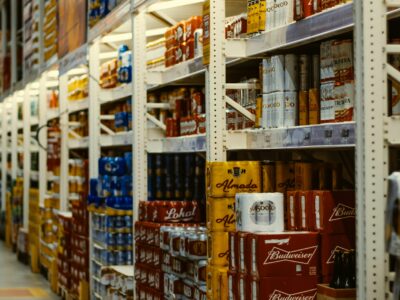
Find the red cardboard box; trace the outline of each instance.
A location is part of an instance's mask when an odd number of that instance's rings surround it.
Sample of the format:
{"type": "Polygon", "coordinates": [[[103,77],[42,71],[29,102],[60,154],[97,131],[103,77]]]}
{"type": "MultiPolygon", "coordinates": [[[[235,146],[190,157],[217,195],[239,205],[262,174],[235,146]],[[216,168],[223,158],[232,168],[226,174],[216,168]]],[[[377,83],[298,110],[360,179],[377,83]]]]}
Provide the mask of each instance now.
{"type": "Polygon", "coordinates": [[[341,233],[354,232],[355,224],[355,191],[313,191],[313,225],[313,229],[322,233],[341,233]]]}
{"type": "Polygon", "coordinates": [[[297,191],[289,191],[287,192],[286,205],[287,227],[287,230],[295,231],[298,230],[297,218],[298,210],[298,204],[297,206],[299,192],[297,191]]]}
{"type": "Polygon", "coordinates": [[[233,300],[237,300],[238,290],[237,277],[237,273],[233,271],[229,270],[228,273],[228,299],[233,300]]]}
{"type": "Polygon", "coordinates": [[[229,251],[230,255],[229,260],[229,270],[231,271],[235,271],[235,273],[238,269],[238,258],[239,254],[238,243],[238,233],[236,232],[230,232],[229,235],[229,251]]]}
{"type": "Polygon", "coordinates": [[[251,278],[249,275],[241,273],[238,273],[237,276],[237,288],[236,292],[237,292],[235,299],[240,300],[248,300],[252,299],[251,296],[251,288],[250,284],[251,282],[251,278]]]}
{"type": "Polygon", "coordinates": [[[313,230],[314,218],[313,210],[314,212],[313,193],[310,191],[299,191],[298,197],[297,214],[297,226],[299,230],[307,231],[308,230],[313,230]]]}
{"type": "Polygon", "coordinates": [[[314,276],[318,275],[319,262],[320,258],[319,239],[319,234],[312,232],[285,232],[283,233],[269,233],[251,234],[247,239],[247,245],[245,256],[247,259],[247,264],[250,268],[249,274],[260,277],[283,276],[314,276]]]}
{"type": "Polygon", "coordinates": [[[317,296],[317,292],[318,276],[298,276],[296,277],[263,277],[259,279],[255,278],[251,279],[250,297],[247,299],[253,299],[284,300],[288,299],[292,300],[315,300],[317,296]]]}
{"type": "Polygon", "coordinates": [[[340,250],[344,251],[348,250],[355,249],[355,235],[350,233],[351,234],[321,234],[321,275],[329,277],[329,275],[333,274],[334,258],[334,254],[335,250],[340,250]]]}
{"type": "Polygon", "coordinates": [[[238,232],[237,237],[237,244],[236,246],[238,250],[238,261],[237,259],[238,272],[242,273],[246,273],[250,272],[250,262],[249,258],[250,252],[250,246],[248,237],[252,234],[245,232],[238,232]]]}

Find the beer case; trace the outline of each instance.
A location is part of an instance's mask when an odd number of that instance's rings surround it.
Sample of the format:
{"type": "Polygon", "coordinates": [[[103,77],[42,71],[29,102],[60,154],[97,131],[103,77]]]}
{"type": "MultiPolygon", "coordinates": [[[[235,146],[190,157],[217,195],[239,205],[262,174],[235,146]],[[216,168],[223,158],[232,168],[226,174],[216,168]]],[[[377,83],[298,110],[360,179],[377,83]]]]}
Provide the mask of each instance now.
{"type": "Polygon", "coordinates": [[[247,237],[247,247],[244,252],[239,254],[244,256],[250,269],[249,274],[260,277],[299,276],[314,276],[318,275],[319,263],[319,255],[320,251],[319,244],[319,237],[318,233],[312,232],[285,232],[281,233],[270,233],[252,234],[247,237]]]}
{"type": "Polygon", "coordinates": [[[355,193],[352,189],[348,191],[313,191],[313,199],[312,201],[314,206],[313,211],[313,219],[312,227],[313,229],[322,233],[346,233],[350,231],[354,232],[355,224],[355,193]]]}
{"type": "Polygon", "coordinates": [[[233,300],[237,300],[238,294],[237,274],[235,271],[229,270],[227,274],[228,278],[228,299],[233,300]]]}
{"type": "Polygon", "coordinates": [[[275,164],[275,174],[276,182],[275,191],[278,192],[285,193],[290,190],[294,190],[295,186],[295,180],[294,163],[292,162],[277,161],[275,164]]]}
{"type": "Polygon", "coordinates": [[[274,192],[275,190],[275,164],[272,162],[266,162],[262,164],[262,191],[265,192],[274,192]]]}
{"type": "Polygon", "coordinates": [[[297,204],[298,202],[299,192],[297,191],[289,191],[287,192],[286,203],[286,210],[287,222],[286,226],[287,230],[294,231],[298,230],[297,212],[298,210],[297,204]]]}
{"type": "Polygon", "coordinates": [[[221,300],[228,299],[228,270],[227,268],[211,266],[209,265],[207,268],[207,292],[208,296],[207,299],[212,300],[221,300]]]}
{"type": "Polygon", "coordinates": [[[308,162],[295,162],[295,189],[298,190],[311,190],[312,188],[312,163],[308,162]]]}
{"type": "Polygon", "coordinates": [[[299,191],[298,196],[296,216],[297,224],[298,229],[304,231],[311,230],[313,229],[314,217],[313,213],[312,213],[314,208],[313,203],[313,195],[311,191],[299,191]]]}
{"type": "Polygon", "coordinates": [[[348,232],[344,234],[321,234],[321,275],[326,278],[327,277],[333,275],[334,267],[335,250],[347,251],[350,250],[355,249],[355,235],[354,228],[352,229],[349,228],[348,232]]]}
{"type": "Polygon", "coordinates": [[[237,284],[236,293],[237,291],[236,298],[234,299],[241,300],[250,300],[251,298],[251,289],[250,282],[251,277],[247,274],[243,273],[238,273],[237,276],[237,284]]]}
{"type": "Polygon", "coordinates": [[[260,162],[250,161],[242,161],[240,162],[207,162],[207,195],[211,197],[235,197],[236,193],[244,193],[261,192],[261,171],[260,162]]]}
{"type": "Polygon", "coordinates": [[[214,266],[225,267],[229,265],[229,232],[210,232],[208,235],[208,250],[209,264],[214,266]]]}
{"type": "Polygon", "coordinates": [[[317,299],[317,292],[318,276],[298,276],[294,278],[289,276],[283,276],[281,277],[264,277],[258,278],[252,276],[249,290],[251,295],[246,299],[302,299],[313,300],[317,299]]]}
{"type": "Polygon", "coordinates": [[[251,234],[246,232],[238,232],[237,234],[236,241],[236,245],[235,245],[237,250],[236,253],[237,261],[236,261],[239,273],[246,273],[250,272],[250,260],[248,259],[249,251],[250,247],[251,249],[251,244],[249,243],[251,234]]]}
{"type": "Polygon", "coordinates": [[[235,231],[236,227],[235,206],[235,198],[214,198],[208,197],[207,202],[207,227],[212,231],[222,231],[222,232],[226,231],[228,232],[235,231]]]}
{"type": "Polygon", "coordinates": [[[229,261],[229,270],[232,271],[236,272],[238,269],[238,251],[239,253],[238,246],[238,233],[236,232],[230,232],[229,235],[229,254],[230,252],[229,261]]]}

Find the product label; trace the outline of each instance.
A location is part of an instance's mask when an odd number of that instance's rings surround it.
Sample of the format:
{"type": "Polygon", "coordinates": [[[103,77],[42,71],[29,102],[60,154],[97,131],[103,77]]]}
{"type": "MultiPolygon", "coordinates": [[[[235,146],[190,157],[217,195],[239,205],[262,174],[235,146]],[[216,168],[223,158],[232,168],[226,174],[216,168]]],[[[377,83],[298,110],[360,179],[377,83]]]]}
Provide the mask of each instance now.
{"type": "Polygon", "coordinates": [[[178,212],[176,208],[173,208],[168,211],[167,212],[165,217],[164,220],[170,222],[187,222],[193,220],[193,219],[196,215],[197,207],[193,207],[193,209],[188,211],[183,208],[181,208],[178,212]]]}
{"type": "Polygon", "coordinates": [[[269,300],[314,300],[316,299],[317,291],[316,289],[311,289],[313,290],[304,291],[292,294],[287,293],[282,291],[276,290],[269,296],[269,300]]]}
{"type": "Polygon", "coordinates": [[[276,222],[276,208],[275,204],[271,201],[256,201],[252,206],[249,213],[250,215],[251,220],[256,224],[263,225],[270,225],[276,222]]]}
{"type": "Polygon", "coordinates": [[[351,249],[347,249],[345,248],[340,246],[336,246],[333,250],[332,248],[331,254],[328,259],[327,258],[326,264],[333,264],[335,259],[335,251],[348,251],[351,249]]]}
{"type": "Polygon", "coordinates": [[[288,261],[286,262],[291,262],[305,265],[309,264],[311,260],[315,254],[319,246],[314,246],[310,247],[291,251],[287,251],[283,249],[277,247],[273,247],[268,253],[268,255],[264,262],[264,265],[283,262],[288,261]]]}
{"type": "Polygon", "coordinates": [[[356,215],[355,208],[339,203],[334,209],[332,214],[329,219],[330,223],[331,222],[343,219],[351,218],[355,218],[355,213],[356,215]]]}

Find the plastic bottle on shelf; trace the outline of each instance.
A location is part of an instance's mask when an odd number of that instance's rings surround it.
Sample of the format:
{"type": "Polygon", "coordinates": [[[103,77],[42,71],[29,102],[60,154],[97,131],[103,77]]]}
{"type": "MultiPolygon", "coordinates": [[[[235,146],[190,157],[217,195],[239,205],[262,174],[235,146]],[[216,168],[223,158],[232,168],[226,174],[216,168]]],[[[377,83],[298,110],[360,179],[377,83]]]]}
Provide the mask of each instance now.
{"type": "Polygon", "coordinates": [[[130,51],[127,45],[121,45],[118,51],[118,81],[121,83],[127,83],[131,82],[132,78],[132,56],[130,51]]]}

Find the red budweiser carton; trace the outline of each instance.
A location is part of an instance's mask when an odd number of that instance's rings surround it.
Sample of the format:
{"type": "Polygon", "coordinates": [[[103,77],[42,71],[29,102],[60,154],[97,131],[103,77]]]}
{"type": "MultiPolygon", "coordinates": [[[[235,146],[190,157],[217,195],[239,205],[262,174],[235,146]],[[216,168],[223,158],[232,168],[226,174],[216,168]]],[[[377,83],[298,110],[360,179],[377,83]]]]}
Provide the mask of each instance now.
{"type": "Polygon", "coordinates": [[[238,232],[237,237],[237,243],[236,247],[237,247],[238,258],[237,260],[238,272],[242,273],[246,273],[250,272],[250,259],[249,261],[250,247],[249,238],[252,234],[245,232],[238,232]]]}
{"type": "Polygon", "coordinates": [[[229,260],[229,270],[231,271],[235,271],[235,273],[238,269],[238,258],[239,254],[238,245],[238,233],[236,232],[230,232],[229,235],[229,251],[230,255],[229,260]]]}
{"type": "Polygon", "coordinates": [[[237,277],[237,273],[234,271],[229,270],[228,273],[228,299],[231,300],[237,300],[238,290],[237,277]]]}
{"type": "Polygon", "coordinates": [[[281,233],[269,233],[251,234],[248,238],[248,246],[246,250],[247,264],[250,268],[249,274],[260,277],[281,276],[314,276],[318,275],[319,258],[319,234],[312,232],[285,232],[281,233]]]}
{"type": "Polygon", "coordinates": [[[299,276],[297,277],[263,277],[259,279],[255,277],[251,277],[250,290],[250,296],[248,299],[277,300],[313,300],[317,299],[317,292],[318,276],[299,276]]]}
{"type": "Polygon", "coordinates": [[[313,229],[322,233],[346,233],[350,231],[355,232],[355,195],[354,191],[313,191],[313,229]]]}
{"type": "Polygon", "coordinates": [[[251,279],[250,281],[251,277],[247,274],[239,273],[237,275],[237,290],[236,288],[237,294],[235,299],[240,300],[248,300],[252,299],[251,296],[251,290],[250,292],[251,285],[250,287],[251,279]]]}
{"type": "Polygon", "coordinates": [[[328,277],[333,274],[334,264],[335,254],[334,256],[335,250],[347,251],[350,250],[355,249],[355,235],[350,232],[349,234],[321,234],[321,274],[324,277],[328,277]]]}
{"type": "Polygon", "coordinates": [[[289,191],[287,192],[286,205],[287,226],[287,230],[289,230],[293,231],[298,230],[297,219],[297,210],[298,210],[297,206],[298,200],[298,196],[299,192],[297,191],[289,191]]]}
{"type": "Polygon", "coordinates": [[[313,193],[310,191],[299,191],[298,197],[297,208],[297,224],[298,230],[306,231],[314,229],[313,228],[313,222],[314,224],[313,218],[314,216],[312,212],[314,211],[313,198],[313,193]]]}

